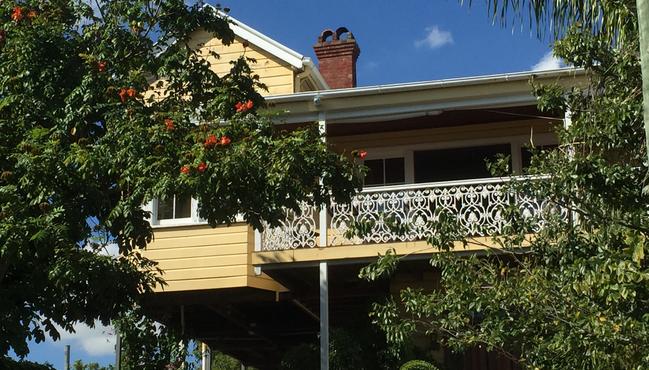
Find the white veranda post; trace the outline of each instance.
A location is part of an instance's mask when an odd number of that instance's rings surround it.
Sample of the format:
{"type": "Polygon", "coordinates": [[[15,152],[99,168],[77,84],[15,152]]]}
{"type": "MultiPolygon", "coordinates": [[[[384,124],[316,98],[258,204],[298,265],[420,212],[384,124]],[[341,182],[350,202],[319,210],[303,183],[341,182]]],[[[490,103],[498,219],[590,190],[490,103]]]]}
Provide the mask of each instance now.
{"type": "Polygon", "coordinates": [[[211,370],[211,351],[210,349],[205,343],[201,343],[201,370],[211,370]]]}
{"type": "MultiPolygon", "coordinates": [[[[328,269],[327,262],[321,261],[319,265],[320,307],[320,370],[329,370],[329,326],[328,293],[328,269]]],[[[327,210],[325,206],[321,204],[319,218],[320,230],[319,247],[326,247],[327,243],[327,210]]],[[[325,115],[322,111],[319,116],[319,131],[322,136],[322,140],[326,142],[326,119],[325,115]]]]}

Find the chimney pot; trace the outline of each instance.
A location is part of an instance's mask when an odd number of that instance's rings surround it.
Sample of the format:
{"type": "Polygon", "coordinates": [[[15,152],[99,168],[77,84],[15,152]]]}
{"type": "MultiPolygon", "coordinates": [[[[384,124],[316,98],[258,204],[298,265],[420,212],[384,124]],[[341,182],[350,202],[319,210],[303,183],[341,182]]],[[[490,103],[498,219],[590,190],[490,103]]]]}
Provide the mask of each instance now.
{"type": "Polygon", "coordinates": [[[345,27],[339,27],[335,32],[330,29],[323,30],[317,40],[317,42],[314,46],[314,50],[319,62],[319,69],[327,83],[332,89],[356,87],[356,62],[360,53],[360,49],[352,33],[345,27]]]}

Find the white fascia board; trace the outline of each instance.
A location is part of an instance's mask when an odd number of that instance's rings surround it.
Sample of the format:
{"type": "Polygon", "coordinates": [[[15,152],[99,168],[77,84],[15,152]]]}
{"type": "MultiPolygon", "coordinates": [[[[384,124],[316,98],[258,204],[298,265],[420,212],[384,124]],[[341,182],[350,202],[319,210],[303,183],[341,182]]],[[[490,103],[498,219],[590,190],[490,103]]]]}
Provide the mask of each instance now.
{"type": "Polygon", "coordinates": [[[514,73],[447,79],[428,81],[371,86],[330,90],[326,91],[297,93],[284,95],[278,95],[266,98],[268,102],[279,104],[289,102],[312,101],[315,96],[319,96],[322,99],[372,95],[410,91],[428,90],[440,88],[476,85],[505,82],[528,80],[533,77],[540,78],[548,78],[571,77],[584,75],[584,70],[569,67],[554,70],[542,71],[531,71],[514,73]]]}
{"type": "Polygon", "coordinates": [[[304,56],[257,31],[251,27],[227,14],[208,4],[204,5],[208,6],[231,22],[230,27],[237,36],[264,50],[289,64],[295,68],[300,70],[304,68],[303,64],[304,56]]]}
{"type": "MultiPolygon", "coordinates": [[[[410,114],[422,116],[426,115],[430,112],[466,109],[492,108],[506,106],[522,106],[536,103],[536,97],[528,93],[527,94],[498,96],[494,96],[478,98],[472,98],[450,101],[442,101],[419,104],[415,104],[392,106],[360,107],[353,110],[325,111],[326,119],[328,123],[344,122],[350,120],[349,124],[354,124],[353,120],[376,117],[377,118],[403,115],[404,114],[410,114]]],[[[316,111],[293,114],[287,111],[280,115],[276,120],[277,123],[282,124],[309,122],[317,121],[323,112],[316,111]]]]}

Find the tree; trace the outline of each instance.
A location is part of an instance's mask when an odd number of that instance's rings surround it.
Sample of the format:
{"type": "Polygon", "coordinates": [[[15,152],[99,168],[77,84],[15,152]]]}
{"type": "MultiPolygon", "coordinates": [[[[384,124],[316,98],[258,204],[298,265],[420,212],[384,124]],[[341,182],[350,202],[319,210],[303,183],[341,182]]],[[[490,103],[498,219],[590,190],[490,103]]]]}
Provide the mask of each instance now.
{"type": "Polygon", "coordinates": [[[189,353],[189,341],[172,328],[160,324],[149,318],[141,307],[136,306],[113,322],[120,335],[121,345],[121,355],[120,368],[126,370],[134,370],[139,369],[146,370],[169,369],[180,368],[187,360],[189,353]]]}
{"type": "Polygon", "coordinates": [[[41,364],[23,360],[19,361],[9,358],[0,358],[0,368],[5,369],[11,369],[34,370],[55,370],[53,366],[49,363],[41,364]]]}
{"type": "Polygon", "coordinates": [[[608,42],[614,44],[619,42],[624,44],[629,34],[632,38],[639,38],[643,81],[644,115],[645,146],[649,149],[649,0],[617,0],[595,1],[571,0],[545,1],[537,1],[489,0],[488,4],[494,21],[499,18],[502,24],[506,24],[508,13],[514,12],[520,22],[527,15],[530,25],[536,24],[539,35],[545,29],[550,28],[555,36],[559,36],[572,25],[577,24],[583,29],[594,32],[608,42]]]}
{"type": "Polygon", "coordinates": [[[113,366],[111,364],[107,367],[100,366],[98,363],[94,362],[89,363],[85,363],[81,360],[76,360],[72,365],[72,369],[75,370],[113,370],[113,366]]]}
{"type": "Polygon", "coordinates": [[[137,252],[151,241],[152,232],[142,205],[156,198],[185,194],[198,198],[200,215],[212,225],[233,222],[238,214],[258,228],[263,220],[276,223],[285,208],[297,208],[300,202],[328,202],[330,194],[344,202],[359,184],[354,163],[328,151],[314,126],[289,132],[277,130],[270,118],[258,114],[264,103],[255,89],[263,88],[243,58],[234,62],[229,74],[219,77],[188,43],[193,31],[201,27],[228,44],[235,38],[226,16],[200,4],[187,7],[182,0],[155,0],[93,1],[92,6],[81,0],[19,0],[0,3],[0,230],[0,357],[12,350],[21,357],[28,352],[27,340],[43,341],[46,334],[58,339],[57,325],[69,332],[78,321],[92,326],[96,318],[105,324],[132,308],[140,296],[162,282],[155,274],[156,266],[137,252]],[[118,259],[100,253],[107,243],[117,243],[120,253],[118,259]]]}
{"type": "MultiPolygon", "coordinates": [[[[610,42],[615,41],[623,42],[629,35],[632,40],[637,38],[637,14],[634,0],[615,0],[595,1],[573,0],[539,1],[529,0],[487,0],[489,15],[494,23],[498,22],[502,26],[521,24],[527,22],[530,27],[536,28],[537,35],[542,36],[548,31],[556,38],[562,37],[572,26],[577,25],[582,29],[597,35],[610,42]]],[[[462,0],[459,2],[472,4],[473,0],[462,0]]]]}
{"type": "MultiPolygon", "coordinates": [[[[501,210],[509,226],[493,240],[499,246],[485,256],[460,257],[452,252],[452,241],[476,242],[449,217],[435,226],[438,232],[428,241],[442,252],[431,258],[431,264],[440,270],[442,290],[427,293],[407,288],[398,296],[374,307],[372,317],[386,332],[392,343],[399,343],[415,331],[425,332],[458,352],[480,345],[495,351],[530,369],[643,369],[649,367],[647,351],[649,328],[649,266],[645,255],[649,229],[648,196],[642,192],[647,170],[642,114],[642,86],[637,29],[627,29],[624,41],[612,44],[606,35],[592,32],[592,24],[574,24],[554,46],[554,53],[575,66],[585,68],[589,86],[567,90],[554,86],[535,86],[540,108],[547,111],[572,112],[571,125],[557,128],[560,146],[553,150],[533,149],[535,153],[527,178],[512,179],[510,191],[548,201],[542,219],[525,218],[522,207],[514,204],[501,210]],[[533,228],[540,221],[545,222],[540,230],[533,228]]],[[[391,272],[399,258],[391,254],[362,271],[365,277],[373,278],[391,272]]]]}

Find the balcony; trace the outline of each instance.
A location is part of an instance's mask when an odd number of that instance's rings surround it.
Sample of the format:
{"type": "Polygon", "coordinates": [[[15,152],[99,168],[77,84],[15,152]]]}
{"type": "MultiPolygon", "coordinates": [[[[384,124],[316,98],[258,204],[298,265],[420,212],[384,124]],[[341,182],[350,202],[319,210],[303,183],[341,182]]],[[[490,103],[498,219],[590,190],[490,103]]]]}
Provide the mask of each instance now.
{"type": "Polygon", "coordinates": [[[503,215],[504,208],[516,204],[524,217],[533,220],[535,232],[542,226],[547,211],[557,209],[546,202],[527,195],[512,193],[507,186],[508,178],[489,178],[457,181],[412,184],[369,188],[355,196],[350,204],[332,204],[327,213],[321,213],[317,207],[304,204],[299,213],[287,210],[285,220],[277,227],[267,227],[258,238],[257,252],[262,252],[344,246],[420,242],[434,234],[434,223],[438,218],[441,211],[446,211],[455,217],[468,236],[481,237],[501,235],[508,222],[503,215]],[[353,224],[368,224],[370,232],[360,237],[347,237],[348,231],[353,224]],[[395,221],[407,227],[405,231],[399,231],[389,225],[395,221]],[[319,237],[326,232],[326,238],[319,237]]]}

